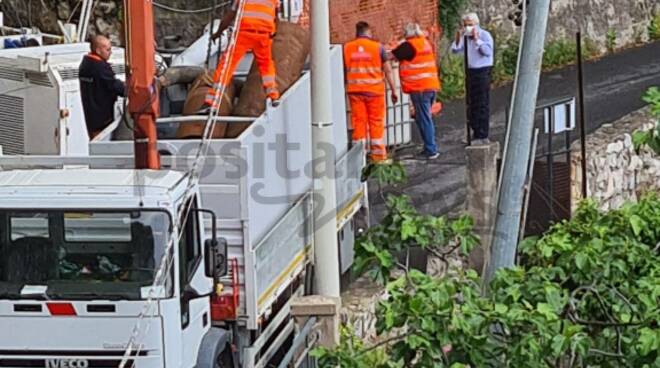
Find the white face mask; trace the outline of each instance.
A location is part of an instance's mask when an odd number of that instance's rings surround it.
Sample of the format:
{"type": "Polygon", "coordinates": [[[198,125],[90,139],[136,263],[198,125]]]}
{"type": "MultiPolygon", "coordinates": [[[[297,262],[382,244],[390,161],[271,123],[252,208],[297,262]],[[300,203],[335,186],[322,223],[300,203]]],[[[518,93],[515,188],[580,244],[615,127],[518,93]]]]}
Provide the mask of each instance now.
{"type": "Polygon", "coordinates": [[[465,29],[465,33],[467,36],[471,36],[474,30],[475,26],[466,26],[465,29]]]}

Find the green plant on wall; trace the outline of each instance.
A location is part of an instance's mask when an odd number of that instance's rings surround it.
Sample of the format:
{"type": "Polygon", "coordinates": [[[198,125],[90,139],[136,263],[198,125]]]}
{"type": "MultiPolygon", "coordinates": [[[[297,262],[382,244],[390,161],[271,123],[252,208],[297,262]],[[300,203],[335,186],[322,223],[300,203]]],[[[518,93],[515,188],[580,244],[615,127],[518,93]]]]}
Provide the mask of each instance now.
{"type": "Polygon", "coordinates": [[[615,29],[610,28],[607,33],[606,36],[606,46],[609,53],[613,53],[615,50],[617,46],[617,34],[615,29]]]}
{"type": "Polygon", "coordinates": [[[463,13],[468,3],[468,0],[444,0],[439,2],[439,21],[443,31],[443,36],[449,40],[452,40],[459,24],[460,24],[463,13]]]}
{"type": "Polygon", "coordinates": [[[642,147],[648,147],[658,155],[660,155],[660,87],[651,87],[644,96],[643,100],[649,104],[652,116],[658,120],[654,129],[642,132],[635,132],[633,135],[633,140],[636,150],[639,152],[642,147]]]}
{"type": "Polygon", "coordinates": [[[654,16],[651,20],[647,28],[650,40],[654,41],[659,40],[660,40],[660,13],[658,13],[654,15],[654,16]]]}
{"type": "Polygon", "coordinates": [[[438,97],[440,100],[445,101],[463,96],[465,92],[465,79],[463,58],[456,56],[449,56],[441,59],[441,71],[442,87],[438,97]]]}
{"type": "Polygon", "coordinates": [[[574,63],[576,59],[576,48],[575,43],[564,39],[558,39],[550,42],[546,44],[545,51],[543,57],[543,65],[545,69],[550,69],[569,64],[574,63]]]}
{"type": "Polygon", "coordinates": [[[497,46],[494,70],[493,71],[493,80],[497,83],[512,79],[516,72],[517,67],[518,55],[519,52],[518,47],[519,46],[517,37],[508,37],[497,46]]]}

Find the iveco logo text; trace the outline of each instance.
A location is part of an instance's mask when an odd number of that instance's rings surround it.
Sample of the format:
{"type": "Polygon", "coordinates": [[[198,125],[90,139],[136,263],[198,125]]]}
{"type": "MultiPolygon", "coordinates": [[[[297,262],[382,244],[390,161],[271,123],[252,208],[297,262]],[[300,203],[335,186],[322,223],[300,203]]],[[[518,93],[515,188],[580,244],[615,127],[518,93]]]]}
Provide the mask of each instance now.
{"type": "Polygon", "coordinates": [[[88,360],[82,359],[47,359],[45,363],[45,368],[88,368],[89,364],[88,360]]]}

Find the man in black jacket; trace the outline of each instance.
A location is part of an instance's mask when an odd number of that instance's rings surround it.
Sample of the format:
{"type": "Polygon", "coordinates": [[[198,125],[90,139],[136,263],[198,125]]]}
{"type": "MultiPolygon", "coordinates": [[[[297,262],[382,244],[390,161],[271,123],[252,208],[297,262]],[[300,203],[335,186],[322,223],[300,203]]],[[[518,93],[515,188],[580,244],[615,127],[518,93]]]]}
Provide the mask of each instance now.
{"type": "Polygon", "coordinates": [[[93,36],[90,42],[91,52],[84,57],[79,69],[80,90],[86,124],[90,140],[96,136],[114,120],[114,106],[119,96],[126,97],[125,83],[117,79],[108,61],[111,55],[111,44],[109,39],[101,35],[93,36]]]}

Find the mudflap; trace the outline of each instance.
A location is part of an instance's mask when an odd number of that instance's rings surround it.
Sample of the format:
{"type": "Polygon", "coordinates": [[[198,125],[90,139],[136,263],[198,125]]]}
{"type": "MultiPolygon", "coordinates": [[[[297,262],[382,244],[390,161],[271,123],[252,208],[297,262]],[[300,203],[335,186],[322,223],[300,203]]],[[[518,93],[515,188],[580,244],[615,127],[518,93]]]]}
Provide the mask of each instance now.
{"type": "MultiPolygon", "coordinates": [[[[206,334],[203,339],[198,354],[197,363],[194,368],[213,368],[224,367],[226,359],[220,357],[224,355],[231,357],[230,351],[226,351],[231,338],[231,334],[229,331],[216,327],[212,327],[206,334]]],[[[227,368],[233,367],[231,365],[227,365],[227,368]]]]}

